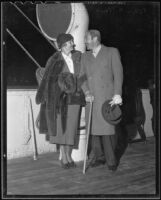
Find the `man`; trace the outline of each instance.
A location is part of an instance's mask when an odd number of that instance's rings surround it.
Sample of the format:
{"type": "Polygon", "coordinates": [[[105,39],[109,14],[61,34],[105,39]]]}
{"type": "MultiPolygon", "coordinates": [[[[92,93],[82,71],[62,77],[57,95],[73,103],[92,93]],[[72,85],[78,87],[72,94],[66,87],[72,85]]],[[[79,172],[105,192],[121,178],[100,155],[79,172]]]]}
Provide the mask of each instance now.
{"type": "Polygon", "coordinates": [[[153,79],[149,79],[148,82],[148,87],[150,95],[150,102],[152,106],[153,111],[152,122],[152,127],[155,138],[156,136],[155,118],[156,114],[155,103],[155,84],[153,79]]]}
{"type": "MultiPolygon", "coordinates": [[[[101,111],[102,105],[105,101],[109,99],[112,107],[115,104],[122,104],[122,97],[123,71],[119,53],[117,49],[112,47],[107,47],[101,44],[101,38],[99,30],[89,30],[85,37],[85,41],[88,51],[82,55],[81,66],[81,74],[85,74],[88,80],[83,83],[82,88],[85,94],[87,102],[93,101],[92,125],[91,124],[92,144],[92,148],[96,161],[101,155],[101,145],[103,146],[104,154],[106,162],[108,166],[109,170],[116,170],[118,165],[118,161],[115,155],[116,140],[115,135],[115,126],[108,123],[104,120],[101,111]]],[[[88,116],[88,112],[89,108],[87,103],[86,110],[86,116],[88,116]]]]}
{"type": "Polygon", "coordinates": [[[80,109],[82,104],[84,104],[84,94],[78,86],[78,78],[80,70],[81,52],[74,50],[74,40],[72,35],[63,33],[58,35],[57,39],[57,43],[60,50],[52,55],[48,60],[45,69],[44,75],[42,79],[36,95],[36,103],[39,104],[41,103],[40,118],[40,133],[46,133],[47,139],[50,143],[56,144],[60,145],[61,154],[62,154],[61,162],[61,166],[65,169],[76,166],[71,156],[73,147],[75,144],[75,138],[77,133],[78,127],[80,109]]]}

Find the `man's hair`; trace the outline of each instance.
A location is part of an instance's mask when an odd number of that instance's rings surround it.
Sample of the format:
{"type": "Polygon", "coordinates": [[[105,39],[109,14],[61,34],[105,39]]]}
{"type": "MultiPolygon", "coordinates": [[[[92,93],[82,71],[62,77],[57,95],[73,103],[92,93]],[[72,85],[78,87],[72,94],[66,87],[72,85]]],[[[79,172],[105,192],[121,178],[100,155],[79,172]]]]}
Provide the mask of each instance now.
{"type": "Polygon", "coordinates": [[[101,35],[99,31],[97,30],[88,30],[89,35],[90,34],[92,39],[95,37],[97,37],[97,39],[100,43],[101,41],[101,35]]]}

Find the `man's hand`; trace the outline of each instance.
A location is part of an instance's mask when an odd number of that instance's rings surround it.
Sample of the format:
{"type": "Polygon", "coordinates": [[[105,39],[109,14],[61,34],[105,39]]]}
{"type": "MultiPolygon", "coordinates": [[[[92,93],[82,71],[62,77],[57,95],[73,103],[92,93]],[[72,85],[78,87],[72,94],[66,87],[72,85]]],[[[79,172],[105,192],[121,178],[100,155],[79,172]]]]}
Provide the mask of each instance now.
{"type": "Polygon", "coordinates": [[[94,101],[94,96],[91,95],[87,95],[85,98],[86,102],[90,102],[94,101]]]}
{"type": "Polygon", "coordinates": [[[111,102],[110,103],[112,107],[115,103],[116,104],[122,105],[122,99],[120,95],[114,95],[111,102]]]}
{"type": "Polygon", "coordinates": [[[87,91],[85,94],[85,98],[86,102],[90,102],[94,101],[94,96],[89,93],[91,92],[87,91]]]}

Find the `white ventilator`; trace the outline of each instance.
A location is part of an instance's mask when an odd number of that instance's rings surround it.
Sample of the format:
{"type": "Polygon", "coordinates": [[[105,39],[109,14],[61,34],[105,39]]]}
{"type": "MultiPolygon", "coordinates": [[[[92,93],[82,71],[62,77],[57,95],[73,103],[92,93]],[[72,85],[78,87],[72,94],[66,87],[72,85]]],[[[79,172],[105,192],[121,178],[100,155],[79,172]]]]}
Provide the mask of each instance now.
{"type": "Polygon", "coordinates": [[[41,3],[43,4],[37,4],[36,6],[36,10],[37,20],[40,28],[42,32],[47,38],[51,40],[57,45],[56,43],[56,39],[59,33],[69,33],[74,37],[74,41],[76,45],[76,50],[83,52],[85,51],[85,47],[84,38],[85,34],[88,29],[89,19],[87,11],[83,3],[61,3],[45,4],[41,3]]]}
{"type": "MultiPolygon", "coordinates": [[[[75,49],[80,51],[83,53],[85,50],[85,45],[84,41],[85,33],[87,32],[89,23],[89,18],[85,5],[82,3],[60,3],[46,4],[42,3],[36,5],[36,12],[38,24],[42,32],[49,40],[53,41],[54,44],[56,49],[58,50],[56,39],[59,33],[69,33],[74,37],[75,49]]],[[[85,148],[84,150],[86,140],[82,141],[84,142],[80,141],[79,150],[79,152],[73,152],[72,155],[74,160],[76,161],[83,160],[84,158],[84,154],[85,148]]],[[[59,158],[60,160],[61,158],[61,152],[59,158]]]]}

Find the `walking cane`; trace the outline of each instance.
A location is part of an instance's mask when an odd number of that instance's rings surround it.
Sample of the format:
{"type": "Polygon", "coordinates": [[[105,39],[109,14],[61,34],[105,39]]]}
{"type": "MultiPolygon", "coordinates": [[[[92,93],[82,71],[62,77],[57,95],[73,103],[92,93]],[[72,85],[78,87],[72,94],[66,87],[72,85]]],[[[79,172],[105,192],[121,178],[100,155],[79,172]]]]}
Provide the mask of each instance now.
{"type": "Polygon", "coordinates": [[[29,102],[30,111],[32,126],[32,131],[31,132],[32,136],[33,150],[34,156],[33,154],[33,159],[36,160],[37,160],[38,153],[37,150],[36,137],[34,123],[33,109],[32,106],[31,98],[28,96],[29,102]]]}
{"type": "Polygon", "coordinates": [[[86,133],[87,137],[86,135],[87,138],[85,150],[84,159],[83,174],[85,174],[86,166],[86,161],[87,155],[88,145],[90,130],[91,121],[92,113],[93,105],[93,101],[90,101],[90,105],[89,116],[88,121],[87,134],[86,133]]]}

